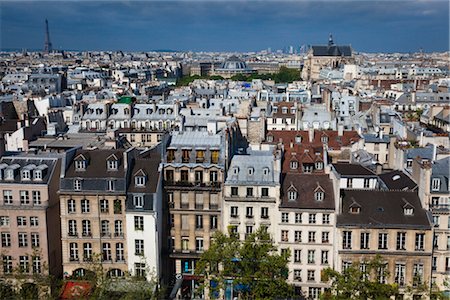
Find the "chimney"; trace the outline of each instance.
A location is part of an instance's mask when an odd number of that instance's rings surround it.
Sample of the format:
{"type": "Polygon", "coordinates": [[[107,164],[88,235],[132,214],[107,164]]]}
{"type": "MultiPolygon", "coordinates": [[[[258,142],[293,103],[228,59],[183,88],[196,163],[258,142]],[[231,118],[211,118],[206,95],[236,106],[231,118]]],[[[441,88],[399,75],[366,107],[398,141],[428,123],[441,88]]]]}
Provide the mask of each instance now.
{"type": "Polygon", "coordinates": [[[436,144],[433,144],[433,153],[432,160],[433,162],[436,161],[437,157],[437,148],[436,144]]]}
{"type": "Polygon", "coordinates": [[[343,136],[344,130],[344,128],[343,124],[338,124],[338,136],[343,136]]]}
{"type": "Polygon", "coordinates": [[[411,99],[412,103],[415,103],[416,101],[416,91],[415,90],[411,92],[411,99]]]}
{"type": "Polygon", "coordinates": [[[309,128],[308,131],[309,137],[309,141],[311,144],[314,140],[314,128],[309,128]]]}
{"type": "Polygon", "coordinates": [[[379,138],[382,139],[383,139],[383,128],[380,127],[379,130],[379,138]]]}
{"type": "Polygon", "coordinates": [[[376,174],[379,175],[382,173],[382,165],[378,163],[376,165],[376,174]]]}

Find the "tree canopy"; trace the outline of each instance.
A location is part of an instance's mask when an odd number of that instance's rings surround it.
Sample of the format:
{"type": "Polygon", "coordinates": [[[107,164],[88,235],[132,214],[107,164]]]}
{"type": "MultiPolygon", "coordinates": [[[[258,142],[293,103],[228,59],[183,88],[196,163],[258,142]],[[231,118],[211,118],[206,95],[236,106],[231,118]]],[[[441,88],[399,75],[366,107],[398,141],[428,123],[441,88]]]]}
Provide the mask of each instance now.
{"type": "Polygon", "coordinates": [[[264,229],[260,229],[246,237],[245,241],[240,241],[238,237],[234,234],[225,234],[221,232],[216,233],[209,249],[203,253],[196,267],[196,274],[204,276],[204,284],[200,287],[209,289],[211,295],[218,295],[221,290],[223,291],[227,281],[233,283],[233,286],[238,287],[234,292],[239,294],[239,299],[272,299],[278,297],[288,297],[292,295],[293,289],[286,281],[288,274],[288,269],[287,265],[290,254],[287,252],[280,254],[269,235],[264,229]]]}

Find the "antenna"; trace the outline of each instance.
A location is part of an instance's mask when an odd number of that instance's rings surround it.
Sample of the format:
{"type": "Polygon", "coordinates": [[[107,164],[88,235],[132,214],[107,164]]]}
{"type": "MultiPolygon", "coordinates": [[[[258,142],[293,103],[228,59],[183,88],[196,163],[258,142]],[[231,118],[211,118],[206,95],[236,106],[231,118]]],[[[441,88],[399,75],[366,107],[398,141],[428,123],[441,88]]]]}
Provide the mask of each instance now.
{"type": "Polygon", "coordinates": [[[44,49],[44,53],[47,54],[51,52],[52,52],[52,44],[50,40],[49,29],[48,25],[48,21],[49,20],[45,19],[45,40],[44,49]]]}

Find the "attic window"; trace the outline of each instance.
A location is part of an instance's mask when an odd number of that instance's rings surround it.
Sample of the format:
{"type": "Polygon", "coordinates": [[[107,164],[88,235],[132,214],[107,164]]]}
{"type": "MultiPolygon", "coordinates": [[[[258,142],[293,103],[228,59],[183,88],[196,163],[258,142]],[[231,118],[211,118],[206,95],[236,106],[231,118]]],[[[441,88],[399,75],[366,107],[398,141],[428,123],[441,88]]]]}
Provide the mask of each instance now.
{"type": "Polygon", "coordinates": [[[322,136],[321,140],[323,144],[324,143],[328,143],[328,137],[326,136],[322,136]]]}
{"type": "Polygon", "coordinates": [[[87,164],[86,160],[79,160],[75,161],[75,169],[78,171],[87,169],[86,168],[87,164]]]}
{"type": "Polygon", "coordinates": [[[361,209],[359,206],[351,206],[349,212],[353,214],[359,214],[361,209]]]}
{"type": "Polygon", "coordinates": [[[394,175],[392,178],[393,181],[399,180],[400,179],[400,175],[394,175]]]}
{"type": "Polygon", "coordinates": [[[233,170],[233,174],[236,175],[239,173],[239,168],[238,167],[234,167],[233,170]]]}
{"type": "Polygon", "coordinates": [[[268,135],[267,137],[267,141],[269,142],[273,142],[273,136],[272,135],[268,135]]]}
{"type": "Polygon", "coordinates": [[[254,169],[252,168],[248,168],[248,175],[253,175],[254,173],[254,169]]]}
{"type": "Polygon", "coordinates": [[[316,162],[316,164],[315,165],[317,170],[322,170],[323,168],[323,163],[321,162],[316,162]]]}
{"type": "Polygon", "coordinates": [[[34,173],[34,179],[37,180],[42,180],[42,171],[40,170],[35,170],[34,173]]]}
{"type": "Polygon", "coordinates": [[[302,138],[301,136],[300,136],[296,136],[295,139],[295,143],[299,144],[300,142],[301,144],[302,138]]]}
{"type": "Polygon", "coordinates": [[[414,209],[411,207],[406,207],[408,208],[404,208],[404,215],[409,216],[413,215],[414,209]]]}
{"type": "Polygon", "coordinates": [[[269,167],[268,169],[267,167],[263,169],[263,173],[264,175],[268,175],[269,173],[269,167]]]}
{"type": "Polygon", "coordinates": [[[288,200],[291,201],[295,201],[297,198],[297,192],[292,190],[293,191],[289,191],[288,194],[288,200]]]}
{"type": "Polygon", "coordinates": [[[31,180],[31,174],[30,170],[22,170],[21,174],[22,180],[31,180]]]}
{"type": "Polygon", "coordinates": [[[136,176],[135,179],[135,186],[140,187],[144,186],[145,184],[145,176],[136,176]]]}
{"type": "Polygon", "coordinates": [[[116,160],[111,160],[107,161],[107,166],[108,170],[117,170],[118,168],[118,161],[116,160]]]}
{"type": "Polygon", "coordinates": [[[317,191],[319,192],[315,192],[314,196],[316,201],[323,201],[324,197],[324,193],[321,191],[317,191]]]}
{"type": "Polygon", "coordinates": [[[291,161],[290,164],[290,169],[293,169],[294,170],[298,168],[298,162],[296,161],[291,161]]]}
{"type": "Polygon", "coordinates": [[[287,114],[288,110],[287,107],[283,107],[282,109],[282,113],[285,114],[287,114]]]}

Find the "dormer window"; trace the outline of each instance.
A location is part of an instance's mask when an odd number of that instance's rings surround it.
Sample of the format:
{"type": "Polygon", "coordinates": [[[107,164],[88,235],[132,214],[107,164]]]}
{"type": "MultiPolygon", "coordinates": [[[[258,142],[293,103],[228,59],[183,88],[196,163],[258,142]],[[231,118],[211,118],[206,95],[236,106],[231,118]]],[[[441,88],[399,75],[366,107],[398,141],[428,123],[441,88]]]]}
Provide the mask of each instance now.
{"type": "Polygon", "coordinates": [[[75,169],[78,171],[84,171],[86,169],[87,165],[87,161],[85,160],[76,160],[75,163],[75,169]]]}
{"type": "Polygon", "coordinates": [[[252,168],[248,168],[248,175],[253,175],[254,173],[254,169],[252,168]]]}
{"type": "Polygon", "coordinates": [[[278,107],[276,106],[273,107],[273,112],[276,113],[278,112],[278,107]]]}
{"type": "Polygon", "coordinates": [[[328,137],[326,136],[322,136],[321,139],[322,143],[328,143],[328,137]]]}
{"type": "Polygon", "coordinates": [[[8,180],[14,180],[14,169],[7,169],[5,173],[5,179],[8,180]]]}
{"type": "Polygon", "coordinates": [[[316,201],[323,201],[324,197],[324,192],[320,191],[316,191],[318,192],[315,192],[314,197],[316,201]]]}
{"type": "Polygon", "coordinates": [[[124,114],[127,115],[131,114],[130,113],[130,109],[129,108],[125,108],[124,110],[124,114]]]}
{"type": "Polygon", "coordinates": [[[405,207],[404,210],[404,215],[407,216],[412,216],[414,212],[414,209],[411,207],[405,207]]]}
{"type": "Polygon", "coordinates": [[[294,170],[298,168],[298,162],[296,161],[291,161],[290,164],[290,169],[294,170]]]}
{"type": "Polygon", "coordinates": [[[323,163],[321,162],[316,162],[316,164],[315,165],[317,170],[322,170],[323,168],[323,163]]]}
{"type": "Polygon", "coordinates": [[[283,107],[282,109],[282,113],[285,114],[287,114],[288,110],[288,108],[287,107],[283,107]]]}
{"type": "Polygon", "coordinates": [[[31,174],[30,170],[22,170],[21,175],[21,179],[24,180],[31,180],[31,174]]]}
{"type": "Polygon", "coordinates": [[[263,173],[264,175],[268,175],[269,173],[269,167],[268,169],[267,167],[263,169],[263,173]]]}
{"type": "Polygon", "coordinates": [[[80,191],[82,188],[82,180],[80,179],[75,179],[74,182],[74,187],[73,187],[75,191],[80,191]]]}
{"type": "Polygon", "coordinates": [[[140,187],[145,186],[145,176],[136,176],[135,179],[135,186],[140,187]]]}
{"type": "Polygon", "coordinates": [[[117,170],[118,168],[118,161],[114,160],[111,160],[107,162],[107,167],[109,171],[113,170],[117,170]]]}
{"type": "Polygon", "coordinates": [[[351,206],[349,212],[353,214],[359,214],[361,209],[359,206],[351,206]]]}
{"type": "Polygon", "coordinates": [[[431,187],[432,191],[439,191],[440,189],[440,179],[438,178],[433,178],[432,181],[432,185],[431,187]]]}
{"type": "Polygon", "coordinates": [[[42,171],[40,170],[35,170],[34,173],[34,179],[37,180],[42,180],[42,171]]]}
{"type": "Polygon", "coordinates": [[[239,168],[238,167],[234,167],[233,169],[233,173],[234,175],[238,175],[239,171],[239,168]]]}
{"type": "Polygon", "coordinates": [[[288,192],[288,200],[291,201],[295,201],[297,198],[297,191],[293,190],[292,190],[288,192]]]}
{"type": "Polygon", "coordinates": [[[300,144],[302,140],[302,137],[300,136],[296,136],[295,139],[295,143],[300,144]]]}

